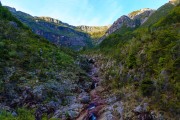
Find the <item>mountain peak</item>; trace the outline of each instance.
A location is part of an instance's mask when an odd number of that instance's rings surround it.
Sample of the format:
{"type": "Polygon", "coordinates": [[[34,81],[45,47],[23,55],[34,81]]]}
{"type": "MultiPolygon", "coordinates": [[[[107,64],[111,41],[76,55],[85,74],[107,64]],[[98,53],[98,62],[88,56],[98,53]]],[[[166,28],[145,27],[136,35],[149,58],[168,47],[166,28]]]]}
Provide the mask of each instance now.
{"type": "Polygon", "coordinates": [[[180,0],[169,0],[169,4],[170,3],[174,5],[180,4],[180,0]]]}
{"type": "Polygon", "coordinates": [[[129,18],[133,19],[137,16],[141,14],[146,13],[153,12],[155,10],[148,8],[144,8],[139,10],[134,11],[129,14],[128,15],[129,18]]]}

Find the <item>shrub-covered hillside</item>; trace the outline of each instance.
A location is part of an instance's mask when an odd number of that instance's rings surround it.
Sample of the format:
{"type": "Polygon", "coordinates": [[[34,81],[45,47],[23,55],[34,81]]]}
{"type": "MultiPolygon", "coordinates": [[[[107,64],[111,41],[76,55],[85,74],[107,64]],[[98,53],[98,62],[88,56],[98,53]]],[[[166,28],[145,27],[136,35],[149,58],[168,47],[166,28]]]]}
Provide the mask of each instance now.
{"type": "Polygon", "coordinates": [[[110,86],[115,91],[126,96],[122,100],[124,99],[125,103],[128,103],[127,109],[132,103],[138,103],[141,99],[147,98],[146,102],[150,104],[152,110],[157,110],[161,111],[168,112],[166,115],[172,115],[173,119],[177,117],[180,109],[180,103],[179,105],[180,97],[180,77],[179,73],[180,69],[180,6],[173,7],[173,5],[167,4],[163,6],[151,16],[143,26],[134,30],[128,28],[124,26],[123,30],[118,31],[108,36],[96,49],[95,53],[102,54],[116,61],[116,64],[105,70],[106,84],[110,86]],[[132,91],[134,95],[130,97],[130,100],[127,100],[127,95],[131,95],[132,91]],[[162,10],[166,11],[167,14],[162,14],[162,10]],[[126,93],[122,93],[122,91],[126,91],[126,93]],[[137,102],[132,102],[134,100],[137,102]],[[131,101],[129,103],[126,101],[131,101]]]}
{"type": "MultiPolygon", "coordinates": [[[[58,47],[52,44],[43,38],[40,37],[31,32],[31,30],[14,17],[12,15],[6,8],[0,6],[0,119],[7,120],[17,119],[20,120],[31,120],[35,119],[35,109],[38,116],[45,115],[51,116],[55,109],[59,108],[60,106],[64,106],[68,105],[76,94],[75,88],[79,89],[79,78],[83,79],[88,81],[88,77],[86,76],[85,71],[80,68],[76,63],[77,54],[67,49],[58,47]],[[39,114],[39,109],[42,109],[39,114]],[[17,117],[11,117],[13,116],[19,116],[17,117]]],[[[61,114],[68,114],[63,112],[67,112],[70,107],[67,107],[61,114]]],[[[83,86],[83,84],[80,85],[83,86]]]]}

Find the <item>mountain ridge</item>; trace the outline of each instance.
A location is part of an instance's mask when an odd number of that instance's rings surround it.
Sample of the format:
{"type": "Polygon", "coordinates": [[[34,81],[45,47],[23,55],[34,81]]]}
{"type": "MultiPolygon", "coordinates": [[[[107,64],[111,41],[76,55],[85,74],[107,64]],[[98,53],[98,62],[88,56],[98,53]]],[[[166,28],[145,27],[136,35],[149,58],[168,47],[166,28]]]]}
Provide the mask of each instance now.
{"type": "Polygon", "coordinates": [[[123,15],[114,22],[106,32],[105,35],[100,38],[98,44],[99,44],[107,37],[111,34],[120,29],[124,27],[125,25],[127,28],[131,28],[133,29],[138,27],[145,23],[148,19],[155,11],[155,10],[149,8],[145,8],[143,9],[137,10],[132,12],[127,15],[123,15]]]}
{"type": "Polygon", "coordinates": [[[58,45],[71,48],[77,50],[79,50],[83,48],[84,47],[92,47],[92,44],[90,36],[88,34],[78,30],[73,26],[66,23],[64,23],[59,20],[53,18],[47,17],[39,17],[35,16],[35,17],[28,14],[20,11],[16,11],[16,10],[17,9],[6,6],[11,12],[14,16],[15,16],[22,22],[32,29],[34,33],[43,37],[44,37],[53,43],[57,45],[58,45]]]}

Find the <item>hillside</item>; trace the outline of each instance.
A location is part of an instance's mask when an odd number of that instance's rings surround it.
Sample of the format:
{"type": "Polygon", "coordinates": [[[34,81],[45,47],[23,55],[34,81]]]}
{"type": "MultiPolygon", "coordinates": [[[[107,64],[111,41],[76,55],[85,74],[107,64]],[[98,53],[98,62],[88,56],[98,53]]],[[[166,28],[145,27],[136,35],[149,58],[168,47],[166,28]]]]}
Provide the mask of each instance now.
{"type": "Polygon", "coordinates": [[[179,0],[170,0],[168,3],[155,10],[147,8],[134,11],[127,15],[120,16],[111,26],[73,26],[56,19],[48,17],[34,17],[30,15],[9,7],[3,7],[0,1],[0,83],[0,120],[179,120],[180,116],[180,73],[180,7],[179,0]],[[96,46],[91,48],[93,42],[96,46]]]}
{"type": "Polygon", "coordinates": [[[120,31],[124,31],[124,29],[134,29],[140,26],[145,23],[148,19],[154,12],[155,10],[150,9],[148,8],[144,8],[146,9],[142,9],[135,11],[132,12],[127,15],[124,15],[119,18],[114,22],[100,39],[99,42],[100,43],[107,37],[113,33],[119,30],[120,31]]]}
{"type": "Polygon", "coordinates": [[[152,111],[157,115],[163,116],[163,119],[168,119],[177,120],[179,117],[180,104],[179,103],[180,98],[179,93],[180,89],[179,86],[180,82],[179,81],[180,77],[178,72],[180,71],[179,61],[180,57],[179,50],[180,52],[180,42],[179,44],[180,36],[180,7],[179,5],[175,7],[169,4],[166,4],[156,11],[147,21],[154,20],[150,23],[145,23],[146,27],[144,26],[133,30],[131,29],[124,29],[124,31],[118,31],[114,33],[109,35],[94,51],[89,53],[90,56],[97,60],[100,66],[105,80],[104,82],[105,86],[112,90],[109,94],[115,94],[117,97],[121,95],[121,101],[123,102],[124,108],[125,113],[123,114],[125,118],[133,117],[131,110],[137,111],[135,110],[142,108],[145,104],[149,107],[146,110],[147,113],[152,111]],[[161,10],[164,10],[163,15],[161,10]]]}
{"type": "Polygon", "coordinates": [[[75,27],[67,24],[55,19],[47,17],[34,17],[30,15],[20,11],[16,11],[16,9],[15,8],[7,7],[15,17],[16,17],[22,22],[32,29],[34,33],[43,37],[47,39],[51,42],[57,45],[58,45],[71,48],[77,50],[79,50],[83,48],[84,47],[92,47],[92,43],[91,39],[88,34],[81,31],[75,29],[75,27]]]}
{"type": "Polygon", "coordinates": [[[90,87],[88,85],[89,77],[85,74],[88,69],[86,60],[82,65],[83,60],[80,56],[79,58],[76,53],[66,48],[58,47],[54,45],[45,39],[31,32],[31,30],[25,26],[16,18],[4,7],[0,6],[0,57],[0,120],[31,120],[43,118],[50,117],[54,111],[60,109],[61,111],[60,115],[64,115],[73,110],[76,111],[73,107],[74,106],[70,107],[70,105],[79,105],[79,109],[81,109],[82,105],[76,102],[79,102],[73,99],[79,95],[79,91],[84,91],[83,87],[87,89],[90,87]],[[86,66],[86,71],[82,69],[83,66],[86,66]],[[61,109],[63,106],[64,110],[61,109]]]}
{"type": "Polygon", "coordinates": [[[146,27],[150,26],[155,23],[160,19],[165,16],[169,13],[169,11],[173,9],[174,5],[169,3],[166,3],[166,4],[162,6],[156,11],[155,12],[155,13],[151,15],[153,16],[150,16],[148,20],[142,25],[142,27],[146,27]]]}

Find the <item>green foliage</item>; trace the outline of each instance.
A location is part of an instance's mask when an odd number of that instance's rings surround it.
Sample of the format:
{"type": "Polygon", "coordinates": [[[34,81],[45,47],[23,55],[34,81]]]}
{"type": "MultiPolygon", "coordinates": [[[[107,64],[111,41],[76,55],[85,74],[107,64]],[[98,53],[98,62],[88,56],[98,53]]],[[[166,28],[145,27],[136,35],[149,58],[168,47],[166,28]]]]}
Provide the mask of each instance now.
{"type": "Polygon", "coordinates": [[[162,26],[171,25],[171,24],[180,22],[180,5],[177,6],[165,17],[160,20],[154,25],[152,26],[154,27],[158,27],[162,26]]]}
{"type": "MultiPolygon", "coordinates": [[[[59,47],[51,43],[47,40],[33,33],[29,29],[25,29],[19,26],[17,27],[10,24],[10,20],[14,20],[8,17],[4,17],[0,19],[0,57],[0,92],[2,96],[9,100],[14,99],[11,93],[16,93],[21,94],[19,92],[19,88],[23,88],[25,86],[33,87],[41,85],[45,85],[51,81],[53,84],[56,83],[61,85],[62,81],[67,79],[70,80],[77,80],[79,74],[85,72],[80,67],[80,66],[76,64],[75,60],[78,54],[75,52],[67,48],[59,47]],[[60,73],[64,73],[60,76],[63,78],[57,77],[60,73]],[[11,88],[11,89],[7,87],[8,85],[16,88],[11,88]],[[71,75],[67,74],[71,71],[71,75]]],[[[51,90],[54,88],[49,87],[47,90],[47,96],[42,100],[49,101],[60,95],[56,90],[51,90]],[[58,96],[54,95],[58,93],[58,96]]],[[[66,93],[62,93],[62,97],[70,93],[69,88],[66,93]]],[[[10,12],[7,11],[9,16],[12,16],[10,12]]],[[[4,99],[0,99],[2,102],[4,99]]],[[[3,9],[8,10],[2,7],[3,9]]],[[[86,75],[83,76],[87,77],[86,75]]]]}
{"type": "Polygon", "coordinates": [[[161,7],[156,11],[154,11],[156,12],[152,14],[148,19],[142,26],[143,27],[149,27],[157,22],[164,17],[168,15],[168,14],[174,7],[175,6],[169,3],[167,3],[161,7]]]}
{"type": "Polygon", "coordinates": [[[128,63],[128,65],[127,65],[130,69],[134,68],[137,64],[136,62],[136,58],[134,54],[130,54],[127,61],[128,63]]]}
{"type": "Polygon", "coordinates": [[[178,102],[180,98],[179,91],[179,83],[180,77],[179,73],[180,69],[180,53],[179,55],[180,47],[180,37],[179,32],[180,28],[179,24],[180,20],[179,18],[180,12],[179,6],[174,6],[171,4],[166,4],[160,8],[149,18],[145,24],[140,27],[133,30],[126,28],[121,29],[108,36],[96,49],[97,53],[99,52],[111,58],[117,62],[106,75],[107,78],[112,77],[110,83],[108,79],[107,84],[118,90],[123,86],[132,85],[137,85],[139,89],[143,96],[147,96],[151,98],[154,104],[158,105],[159,108],[172,113],[178,113],[179,106],[178,102]],[[115,76],[112,71],[121,71],[119,72],[115,72],[115,76]],[[156,95],[154,99],[152,95],[156,95]],[[120,65],[120,68],[115,68],[120,65]]]}
{"type": "Polygon", "coordinates": [[[17,111],[18,116],[16,117],[12,116],[11,113],[4,111],[3,110],[0,114],[0,120],[34,120],[35,119],[34,116],[34,111],[28,110],[24,108],[19,108],[17,111]]]}
{"type": "Polygon", "coordinates": [[[148,79],[147,80],[143,80],[140,86],[140,89],[143,96],[151,96],[155,88],[154,85],[153,81],[152,81],[148,79]]]}
{"type": "Polygon", "coordinates": [[[12,21],[16,22],[19,26],[20,27],[24,28],[25,29],[29,29],[24,25],[16,18],[8,11],[8,9],[0,5],[0,18],[5,20],[12,21]]]}

